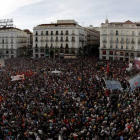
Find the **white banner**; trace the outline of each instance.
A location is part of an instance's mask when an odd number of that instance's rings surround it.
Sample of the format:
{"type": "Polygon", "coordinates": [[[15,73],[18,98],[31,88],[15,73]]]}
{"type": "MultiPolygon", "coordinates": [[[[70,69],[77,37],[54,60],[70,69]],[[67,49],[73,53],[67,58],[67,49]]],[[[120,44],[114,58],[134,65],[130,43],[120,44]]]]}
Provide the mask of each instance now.
{"type": "Polygon", "coordinates": [[[0,67],[4,67],[5,66],[5,62],[4,59],[0,59],[0,67]]]}
{"type": "Polygon", "coordinates": [[[11,76],[12,80],[11,81],[24,80],[24,74],[21,75],[11,76]]]}
{"type": "Polygon", "coordinates": [[[131,71],[133,68],[133,64],[131,63],[129,63],[129,68],[126,68],[127,71],[131,71]]]}

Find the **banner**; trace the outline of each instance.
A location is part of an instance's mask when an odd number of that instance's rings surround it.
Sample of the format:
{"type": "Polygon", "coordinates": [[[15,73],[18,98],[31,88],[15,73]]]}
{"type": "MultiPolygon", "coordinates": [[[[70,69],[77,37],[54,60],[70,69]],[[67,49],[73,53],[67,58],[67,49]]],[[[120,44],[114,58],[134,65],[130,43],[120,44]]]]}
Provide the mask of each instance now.
{"type": "Polygon", "coordinates": [[[105,80],[106,85],[107,89],[113,89],[111,90],[117,89],[121,90],[122,89],[121,84],[119,81],[113,80],[105,80]]]}
{"type": "Polygon", "coordinates": [[[129,82],[130,84],[131,90],[132,92],[135,88],[140,86],[140,75],[138,74],[132,78],[130,78],[129,82]]]}
{"type": "Polygon", "coordinates": [[[131,71],[133,68],[133,64],[131,63],[129,63],[129,67],[125,69],[128,71],[131,71]]]}
{"type": "Polygon", "coordinates": [[[140,69],[140,58],[136,57],[135,56],[135,61],[134,66],[135,68],[140,69]]]}
{"type": "Polygon", "coordinates": [[[21,75],[11,76],[12,80],[10,81],[12,81],[24,80],[24,74],[21,75]]]}
{"type": "Polygon", "coordinates": [[[5,62],[4,59],[0,59],[0,67],[4,67],[5,66],[5,62]]]}

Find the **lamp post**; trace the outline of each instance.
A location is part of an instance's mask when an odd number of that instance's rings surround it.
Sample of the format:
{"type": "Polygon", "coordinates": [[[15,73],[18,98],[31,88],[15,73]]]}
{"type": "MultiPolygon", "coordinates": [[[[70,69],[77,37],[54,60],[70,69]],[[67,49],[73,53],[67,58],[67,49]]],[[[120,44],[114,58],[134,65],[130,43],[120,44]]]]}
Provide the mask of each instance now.
{"type": "Polygon", "coordinates": [[[85,52],[84,53],[83,43],[84,45],[84,40],[82,40],[82,47],[79,48],[79,54],[80,54],[82,59],[81,66],[81,78],[80,89],[80,93],[83,89],[83,56],[85,52]]]}

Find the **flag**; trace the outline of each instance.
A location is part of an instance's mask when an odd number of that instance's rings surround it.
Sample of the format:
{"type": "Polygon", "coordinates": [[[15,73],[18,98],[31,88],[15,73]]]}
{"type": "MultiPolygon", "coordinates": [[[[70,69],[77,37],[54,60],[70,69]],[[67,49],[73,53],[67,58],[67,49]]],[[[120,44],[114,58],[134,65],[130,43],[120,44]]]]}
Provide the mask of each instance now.
{"type": "Polygon", "coordinates": [[[0,94],[0,102],[2,102],[2,96],[0,94]]]}
{"type": "Polygon", "coordinates": [[[99,78],[96,74],[95,78],[96,76],[96,80],[99,80],[99,78]]]}
{"type": "Polygon", "coordinates": [[[59,135],[58,140],[63,140],[61,135],[59,135]]]}
{"type": "Polygon", "coordinates": [[[135,85],[139,84],[137,83],[139,82],[135,82],[135,85]]]}
{"type": "Polygon", "coordinates": [[[109,74],[109,61],[107,64],[107,74],[109,74]]]}
{"type": "Polygon", "coordinates": [[[16,76],[11,76],[12,80],[10,81],[15,81],[19,80],[19,76],[18,75],[16,76]]]}
{"type": "Polygon", "coordinates": [[[68,90],[67,87],[64,93],[65,94],[67,94],[68,90]]]}
{"type": "Polygon", "coordinates": [[[24,80],[24,74],[21,75],[11,76],[12,80],[11,81],[24,80]]]}
{"type": "Polygon", "coordinates": [[[78,81],[81,81],[81,79],[82,78],[78,77],[78,81]]]}
{"type": "Polygon", "coordinates": [[[20,75],[17,76],[19,76],[19,80],[24,80],[24,74],[20,75]]]}

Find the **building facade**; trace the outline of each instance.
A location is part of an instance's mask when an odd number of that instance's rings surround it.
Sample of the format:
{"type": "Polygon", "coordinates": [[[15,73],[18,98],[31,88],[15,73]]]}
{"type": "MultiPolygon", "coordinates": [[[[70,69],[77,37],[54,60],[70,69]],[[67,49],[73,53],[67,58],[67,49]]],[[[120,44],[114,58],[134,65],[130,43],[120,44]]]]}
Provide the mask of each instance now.
{"type": "Polygon", "coordinates": [[[11,27],[3,27],[5,28],[0,28],[0,57],[3,58],[16,58],[20,56],[23,52],[20,51],[21,48],[27,47],[27,33],[26,33],[23,31],[17,28],[11,27]]]}
{"type": "Polygon", "coordinates": [[[57,23],[46,24],[42,24],[37,26],[33,28],[33,57],[36,58],[40,58],[51,57],[55,58],[56,57],[75,56],[77,55],[78,51],[79,48],[84,46],[86,43],[86,32],[83,27],[82,27],[79,25],[73,20],[57,20],[57,23]]]}
{"type": "Polygon", "coordinates": [[[89,45],[93,47],[96,47],[94,46],[99,45],[100,41],[100,32],[94,29],[93,26],[89,26],[91,27],[85,27],[85,29],[87,33],[87,45],[89,45]]]}
{"type": "Polygon", "coordinates": [[[22,30],[27,33],[27,56],[32,57],[33,57],[33,33],[29,30],[27,29],[22,30]]]}
{"type": "Polygon", "coordinates": [[[140,56],[140,23],[138,22],[132,22],[128,20],[129,21],[123,22],[113,22],[109,23],[107,19],[106,19],[105,23],[102,23],[100,29],[100,46],[99,51],[100,55],[100,59],[111,60],[129,60],[133,61],[135,57],[140,56]]]}
{"type": "Polygon", "coordinates": [[[89,27],[85,27],[85,29],[87,33],[87,46],[88,54],[98,54],[99,50],[98,52],[99,49],[100,37],[100,32],[96,30],[95,29],[91,24],[89,27]]]}

